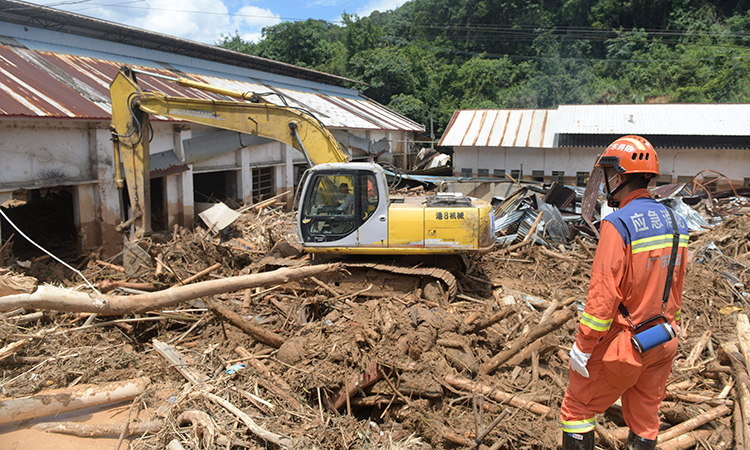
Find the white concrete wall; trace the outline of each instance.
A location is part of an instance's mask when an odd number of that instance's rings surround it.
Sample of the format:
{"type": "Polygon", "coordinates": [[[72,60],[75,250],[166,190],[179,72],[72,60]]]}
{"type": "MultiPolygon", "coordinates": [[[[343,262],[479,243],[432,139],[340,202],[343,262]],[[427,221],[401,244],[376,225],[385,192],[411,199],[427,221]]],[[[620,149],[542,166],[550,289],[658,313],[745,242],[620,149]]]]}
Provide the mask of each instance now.
{"type": "Polygon", "coordinates": [[[85,122],[28,120],[0,120],[0,191],[6,191],[25,186],[43,187],[48,186],[55,186],[72,182],[91,182],[97,180],[93,173],[89,152],[89,124],[85,122]]]}
{"type": "MultiPolygon", "coordinates": [[[[590,172],[598,156],[605,149],[597,148],[555,148],[551,149],[521,148],[454,147],[453,167],[455,175],[460,176],[462,168],[471,168],[475,177],[479,168],[488,168],[491,176],[494,169],[505,169],[508,174],[512,170],[518,170],[523,165],[524,178],[530,177],[533,170],[544,170],[545,176],[551,176],[553,171],[564,171],[566,178],[575,177],[577,172],[590,172]]],[[[736,187],[741,187],[744,179],[750,176],[750,150],[668,149],[657,149],[662,176],[659,181],[676,182],[678,176],[692,176],[705,169],[710,169],[721,173],[728,177],[736,187]]]]}

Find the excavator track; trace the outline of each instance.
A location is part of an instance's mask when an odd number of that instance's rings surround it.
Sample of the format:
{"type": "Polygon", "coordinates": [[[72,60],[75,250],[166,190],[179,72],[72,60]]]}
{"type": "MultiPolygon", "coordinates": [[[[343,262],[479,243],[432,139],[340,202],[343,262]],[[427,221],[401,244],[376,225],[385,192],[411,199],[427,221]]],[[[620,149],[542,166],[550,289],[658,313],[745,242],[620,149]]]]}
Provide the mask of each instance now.
{"type": "Polygon", "coordinates": [[[364,268],[404,275],[423,277],[429,277],[441,280],[445,285],[449,301],[453,299],[457,293],[458,285],[456,277],[450,272],[444,269],[433,267],[407,267],[396,265],[377,263],[347,263],[342,264],[347,268],[364,268]]]}
{"type": "MultiPolygon", "coordinates": [[[[432,282],[438,281],[445,299],[449,302],[455,298],[458,290],[458,280],[449,270],[437,267],[430,267],[410,266],[380,262],[366,262],[360,261],[354,262],[347,258],[342,259],[332,258],[323,262],[339,262],[345,270],[337,274],[322,275],[318,277],[337,289],[343,288],[346,292],[363,291],[371,290],[372,295],[400,295],[412,292],[417,288],[424,288],[432,282]],[[378,272],[373,275],[372,271],[378,272]]],[[[266,257],[249,267],[250,272],[271,268],[288,267],[298,267],[310,264],[312,262],[293,258],[280,258],[266,257]]],[[[308,284],[299,281],[299,285],[308,284]]]]}

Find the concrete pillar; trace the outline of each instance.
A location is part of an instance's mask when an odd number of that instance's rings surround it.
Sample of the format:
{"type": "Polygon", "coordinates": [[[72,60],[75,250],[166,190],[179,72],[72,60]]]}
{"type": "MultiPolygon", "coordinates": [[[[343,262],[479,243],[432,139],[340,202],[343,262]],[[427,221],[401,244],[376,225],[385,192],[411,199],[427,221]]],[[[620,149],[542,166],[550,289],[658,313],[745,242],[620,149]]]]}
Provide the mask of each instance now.
{"type": "Polygon", "coordinates": [[[121,252],[123,245],[123,236],[115,228],[121,221],[120,207],[121,209],[120,194],[114,183],[114,156],[110,133],[105,124],[98,124],[98,128],[90,128],[89,137],[90,152],[94,173],[98,181],[95,191],[91,196],[94,200],[95,210],[94,214],[101,240],[99,241],[103,248],[103,257],[107,258],[121,252]]]}
{"type": "MultiPolygon", "coordinates": [[[[194,198],[193,175],[193,166],[189,163],[188,170],[175,175],[171,185],[167,179],[167,195],[170,196],[170,187],[175,190],[178,199],[177,203],[181,211],[180,218],[182,226],[189,229],[193,227],[194,221],[194,198]]],[[[183,126],[176,126],[174,134],[174,150],[177,158],[184,162],[186,160],[183,146],[182,144],[183,140],[190,139],[192,134],[190,129],[183,129],[183,126]]]]}
{"type": "Polygon", "coordinates": [[[238,197],[241,198],[246,205],[252,203],[252,170],[250,166],[250,162],[251,158],[250,154],[251,150],[249,147],[243,147],[236,152],[236,161],[237,165],[240,169],[237,173],[237,177],[238,197]]]}
{"type": "Polygon", "coordinates": [[[78,251],[83,252],[101,245],[102,241],[97,211],[98,198],[97,185],[92,184],[74,185],[73,190],[74,222],[78,232],[78,251]]]}
{"type": "Polygon", "coordinates": [[[184,223],[184,215],[182,205],[181,190],[182,192],[182,173],[164,177],[164,200],[166,204],[166,226],[167,230],[172,230],[175,225],[179,225],[184,223]]]}

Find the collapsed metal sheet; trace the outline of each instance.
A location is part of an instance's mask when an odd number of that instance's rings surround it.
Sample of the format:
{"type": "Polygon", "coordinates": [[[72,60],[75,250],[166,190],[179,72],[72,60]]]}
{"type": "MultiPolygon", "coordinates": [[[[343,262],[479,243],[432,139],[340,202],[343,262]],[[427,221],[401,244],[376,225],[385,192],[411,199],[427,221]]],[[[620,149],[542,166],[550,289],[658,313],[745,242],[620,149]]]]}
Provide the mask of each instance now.
{"type": "Polygon", "coordinates": [[[689,231],[698,231],[710,226],[708,222],[696,211],[691,207],[686,204],[678,197],[671,197],[673,198],[659,199],[658,201],[672,208],[686,220],[689,231]]]}
{"type": "Polygon", "coordinates": [[[569,230],[564,218],[556,206],[540,201],[538,204],[543,213],[542,221],[539,225],[542,235],[548,236],[551,241],[564,244],[567,240],[569,230]]]}

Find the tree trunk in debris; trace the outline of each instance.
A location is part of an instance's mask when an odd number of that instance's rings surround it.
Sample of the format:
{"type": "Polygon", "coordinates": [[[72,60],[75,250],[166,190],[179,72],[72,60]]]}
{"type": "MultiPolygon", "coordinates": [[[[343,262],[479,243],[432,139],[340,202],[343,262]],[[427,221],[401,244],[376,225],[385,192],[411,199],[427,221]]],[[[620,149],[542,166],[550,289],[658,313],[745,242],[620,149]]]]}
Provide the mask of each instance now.
{"type": "MultiPolygon", "coordinates": [[[[125,424],[90,424],[78,422],[45,422],[34,425],[32,428],[42,431],[47,432],[85,437],[119,436],[123,431],[125,424]]],[[[142,434],[148,432],[156,434],[162,429],[162,422],[158,420],[134,424],[129,424],[126,435],[142,434]]]]}
{"type": "Polygon", "coordinates": [[[18,308],[41,309],[74,312],[88,312],[108,315],[137,314],[170,306],[201,297],[236,291],[254,287],[280,284],[299,279],[339,270],[340,264],[327,264],[293,268],[284,268],[269,272],[195,283],[190,285],[174,287],[161,291],[151,293],[127,296],[112,296],[88,294],[47,286],[41,286],[32,294],[19,294],[0,297],[0,311],[6,311],[18,308]]]}
{"type": "Polygon", "coordinates": [[[254,324],[250,321],[243,318],[238,314],[231,310],[223,304],[214,300],[207,300],[207,304],[210,310],[226,321],[237,327],[257,341],[275,348],[279,348],[285,342],[284,338],[274,333],[254,324]]]}
{"type": "Polygon", "coordinates": [[[538,339],[561,327],[575,316],[575,307],[571,306],[555,314],[548,320],[529,332],[529,333],[512,343],[512,348],[499,352],[489,361],[481,367],[481,372],[487,374],[492,372],[515,355],[538,339]]]}
{"type": "Polygon", "coordinates": [[[93,406],[130,400],[143,393],[150,381],[147,377],[100,385],[82,385],[71,388],[50,390],[29,397],[0,400],[0,424],[66,412],[93,406]]]}

